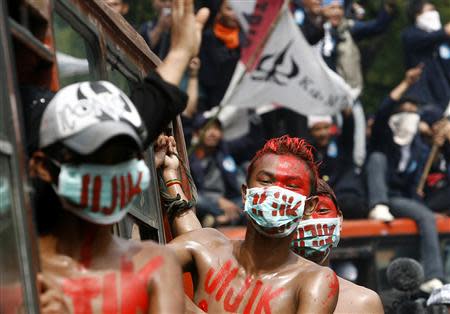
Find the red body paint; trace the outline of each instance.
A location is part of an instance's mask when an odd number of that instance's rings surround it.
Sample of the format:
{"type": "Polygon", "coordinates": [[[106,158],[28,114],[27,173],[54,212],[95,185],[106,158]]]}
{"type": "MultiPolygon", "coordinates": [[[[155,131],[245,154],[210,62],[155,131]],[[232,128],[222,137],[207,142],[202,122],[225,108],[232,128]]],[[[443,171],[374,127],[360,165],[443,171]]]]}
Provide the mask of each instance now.
{"type": "Polygon", "coordinates": [[[103,287],[102,296],[103,300],[102,307],[102,314],[118,314],[117,286],[116,281],[116,273],[109,273],[104,276],[103,281],[103,287]],[[109,300],[106,303],[105,300],[109,300]]]}
{"type": "Polygon", "coordinates": [[[247,277],[243,286],[235,298],[234,302],[232,304],[231,299],[234,293],[234,289],[230,287],[226,296],[224,300],[224,307],[225,311],[232,312],[232,313],[237,312],[238,308],[244,297],[244,296],[250,287],[252,282],[251,278],[247,277]]]}
{"type": "Polygon", "coordinates": [[[79,314],[92,314],[91,300],[95,298],[100,295],[101,289],[100,281],[94,277],[82,277],[80,278],[66,279],[63,283],[62,289],[65,295],[67,295],[72,299],[73,305],[74,313],[79,314]]]}
{"type": "Polygon", "coordinates": [[[210,294],[215,290],[218,285],[230,270],[231,266],[231,260],[228,260],[222,267],[212,283],[211,284],[212,277],[215,272],[215,269],[211,268],[208,271],[204,285],[205,292],[209,294],[210,294]]]}
{"type": "Polygon", "coordinates": [[[330,277],[329,288],[330,289],[328,293],[326,302],[328,302],[336,296],[339,292],[339,282],[336,274],[335,273],[330,277]]]}
{"type": "Polygon", "coordinates": [[[262,281],[258,280],[257,280],[254,287],[251,295],[246,305],[244,310],[244,314],[250,314],[251,312],[251,310],[257,296],[263,285],[262,281]]]}
{"type": "MultiPolygon", "coordinates": [[[[204,285],[205,292],[213,297],[217,302],[221,302],[223,296],[225,295],[223,303],[223,309],[228,312],[238,312],[240,306],[242,301],[250,290],[253,284],[253,288],[251,294],[245,306],[244,311],[245,314],[249,314],[263,286],[263,282],[257,279],[254,285],[250,277],[246,278],[243,286],[232,302],[232,300],[234,293],[234,288],[230,287],[231,282],[236,278],[238,271],[238,267],[231,268],[232,264],[232,260],[228,260],[221,268],[213,279],[212,279],[216,271],[213,267],[208,270],[204,285]]],[[[272,291],[272,286],[266,285],[259,301],[256,306],[256,313],[271,313],[270,305],[270,301],[278,297],[284,290],[282,287],[272,291]]],[[[203,300],[199,303],[199,307],[209,306],[206,300],[203,300]]]]}
{"type": "Polygon", "coordinates": [[[198,305],[201,310],[207,313],[208,313],[208,305],[207,301],[203,299],[203,300],[200,301],[198,305]]]}
{"type": "Polygon", "coordinates": [[[269,314],[271,313],[270,302],[271,301],[282,293],[284,289],[283,288],[279,288],[272,292],[272,288],[270,287],[266,287],[256,308],[255,313],[256,314],[260,314],[264,312],[264,313],[269,314]]]}
{"type": "Polygon", "coordinates": [[[79,313],[88,314],[92,313],[92,301],[98,297],[102,296],[102,314],[118,313],[119,307],[122,314],[143,312],[147,312],[149,307],[148,288],[149,279],[163,264],[163,256],[157,256],[144,265],[138,272],[134,272],[134,265],[130,260],[123,258],[121,262],[120,283],[118,281],[118,272],[109,272],[99,278],[98,276],[88,276],[76,278],[65,279],[62,284],[62,289],[65,295],[69,296],[72,300],[74,309],[74,313],[79,313]]]}

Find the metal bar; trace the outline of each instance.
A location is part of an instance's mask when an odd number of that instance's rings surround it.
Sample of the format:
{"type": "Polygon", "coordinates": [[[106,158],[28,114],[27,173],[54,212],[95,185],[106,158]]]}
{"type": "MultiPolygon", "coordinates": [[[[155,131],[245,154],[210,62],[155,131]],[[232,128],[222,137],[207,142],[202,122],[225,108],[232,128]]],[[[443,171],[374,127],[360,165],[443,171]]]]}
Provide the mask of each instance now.
{"type": "Polygon", "coordinates": [[[47,63],[52,64],[54,59],[54,55],[52,51],[51,51],[40,41],[27,29],[23,26],[19,24],[11,18],[8,18],[11,32],[14,38],[18,40],[22,44],[32,51],[47,63]]]}
{"type": "Polygon", "coordinates": [[[12,140],[13,154],[11,171],[12,170],[13,193],[14,203],[18,206],[13,212],[13,217],[17,231],[18,240],[21,245],[17,248],[19,253],[25,293],[24,300],[28,307],[29,313],[39,313],[39,301],[35,276],[39,268],[39,259],[37,238],[35,233],[36,229],[33,223],[33,217],[31,204],[29,196],[28,176],[26,171],[27,159],[24,151],[25,143],[23,143],[21,109],[18,101],[15,74],[13,69],[14,61],[10,35],[10,25],[7,14],[8,10],[6,5],[6,1],[0,1],[0,32],[1,50],[4,58],[0,62],[6,62],[2,67],[8,94],[9,101],[6,105],[6,110],[11,122],[7,131],[9,136],[12,140]]]}

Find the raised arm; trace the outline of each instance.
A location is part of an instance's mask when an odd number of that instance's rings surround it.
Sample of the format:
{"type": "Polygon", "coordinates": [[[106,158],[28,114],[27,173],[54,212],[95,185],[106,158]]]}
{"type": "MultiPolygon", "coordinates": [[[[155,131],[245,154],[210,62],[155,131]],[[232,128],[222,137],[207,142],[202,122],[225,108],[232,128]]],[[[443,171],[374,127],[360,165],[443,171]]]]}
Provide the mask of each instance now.
{"type": "MultiPolygon", "coordinates": [[[[179,201],[183,200],[187,203],[189,201],[184,192],[181,185],[180,174],[180,162],[177,157],[176,144],[174,138],[163,135],[160,135],[156,141],[154,147],[155,165],[157,169],[161,169],[164,182],[166,186],[166,197],[175,199],[179,195],[179,201]]],[[[183,208],[179,208],[179,213],[170,213],[172,216],[172,222],[171,226],[174,234],[176,236],[195,230],[201,229],[202,227],[197,217],[193,208],[183,210],[183,208]]]]}
{"type": "MultiPolygon", "coordinates": [[[[180,200],[189,201],[184,192],[179,177],[179,169],[180,163],[177,156],[175,140],[171,137],[169,140],[167,152],[165,156],[163,167],[163,177],[167,190],[167,194],[172,198],[179,196],[180,200]]],[[[202,227],[195,213],[194,208],[182,208],[177,212],[172,214],[172,221],[171,225],[173,233],[176,236],[195,230],[201,229],[202,227]]]]}
{"type": "Polygon", "coordinates": [[[171,40],[171,46],[168,54],[162,63],[158,66],[157,71],[164,80],[174,85],[178,86],[185,70],[188,64],[192,58],[198,55],[201,39],[201,35],[203,27],[209,16],[209,11],[205,8],[200,9],[196,15],[194,15],[194,9],[193,0],[174,0],[172,3],[172,17],[171,40]]]}

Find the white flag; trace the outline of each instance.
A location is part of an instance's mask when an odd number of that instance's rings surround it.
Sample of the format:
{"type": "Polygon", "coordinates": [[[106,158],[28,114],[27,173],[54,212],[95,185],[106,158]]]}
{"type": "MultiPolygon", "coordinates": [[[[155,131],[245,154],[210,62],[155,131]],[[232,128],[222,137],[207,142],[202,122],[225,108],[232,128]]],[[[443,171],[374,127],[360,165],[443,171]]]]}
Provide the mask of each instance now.
{"type": "Polygon", "coordinates": [[[353,103],[350,87],[336,73],[329,69],[323,60],[308,43],[296,24],[288,8],[287,3],[282,0],[251,0],[245,1],[231,0],[230,3],[237,14],[249,42],[242,48],[240,61],[237,66],[232,80],[221,105],[231,105],[243,108],[258,108],[262,106],[273,105],[286,107],[304,115],[323,115],[334,114],[353,103]]]}

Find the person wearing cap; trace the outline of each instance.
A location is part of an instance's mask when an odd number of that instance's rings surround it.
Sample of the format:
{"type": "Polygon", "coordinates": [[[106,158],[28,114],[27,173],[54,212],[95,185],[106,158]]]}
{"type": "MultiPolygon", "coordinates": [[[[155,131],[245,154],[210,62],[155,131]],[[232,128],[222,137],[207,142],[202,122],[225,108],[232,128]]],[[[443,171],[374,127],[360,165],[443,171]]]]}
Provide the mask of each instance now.
{"type": "Polygon", "coordinates": [[[364,188],[363,179],[358,168],[354,162],[352,153],[354,145],[353,128],[354,130],[354,118],[348,110],[343,113],[343,124],[340,133],[333,135],[332,132],[333,121],[331,116],[308,116],[308,127],[312,145],[316,148],[315,152],[315,159],[320,163],[319,170],[320,177],[333,187],[338,197],[339,204],[348,219],[360,219],[366,217],[368,211],[367,207],[366,192],[364,188]]]}
{"type": "MultiPolygon", "coordinates": [[[[158,69],[136,85],[132,93],[133,101],[113,84],[105,81],[76,83],[65,87],[58,92],[50,102],[40,99],[32,106],[37,115],[25,111],[27,125],[27,141],[37,139],[29,134],[39,133],[37,149],[33,151],[29,163],[29,169],[35,188],[33,201],[39,236],[41,274],[38,275],[41,313],[101,313],[112,312],[133,313],[141,312],[162,313],[184,313],[184,301],[181,270],[175,257],[171,251],[151,241],[139,242],[122,239],[112,234],[112,225],[119,222],[144,190],[148,188],[150,179],[149,170],[142,157],[142,153],[172,119],[185,108],[186,96],[176,88],[190,59],[198,53],[202,26],[208,15],[208,11],[202,10],[195,16],[193,12],[193,2],[189,0],[175,0],[174,7],[173,37],[169,53],[158,69]],[[40,120],[38,130],[31,124],[40,120]]],[[[158,140],[158,146],[168,147],[169,138],[158,140]]],[[[156,166],[163,162],[155,157],[156,166]]]]}
{"type": "Polygon", "coordinates": [[[102,309],[121,309],[126,312],[142,311],[179,313],[183,312],[183,293],[181,281],[181,271],[176,260],[169,250],[152,242],[135,242],[119,238],[111,233],[111,226],[123,218],[142,191],[148,188],[150,179],[149,170],[142,158],[143,142],[146,135],[146,129],[137,109],[125,94],[108,81],[75,83],[60,90],[44,110],[39,131],[39,151],[34,152],[29,162],[31,174],[48,188],[46,195],[56,202],[47,208],[39,207],[36,213],[40,231],[39,243],[42,269],[39,278],[42,285],[41,305],[44,312],[56,305],[47,303],[50,296],[58,293],[67,311],[77,313],[98,312],[102,309]]]}
{"type": "Polygon", "coordinates": [[[405,217],[413,219],[417,224],[420,234],[420,249],[426,280],[421,286],[421,290],[429,293],[435,288],[441,287],[444,274],[434,213],[423,203],[422,196],[417,194],[418,181],[422,173],[427,156],[425,148],[418,133],[420,117],[418,113],[418,101],[404,96],[409,87],[419,79],[423,69],[420,66],[407,71],[404,80],[393,90],[380,107],[376,115],[370,145],[370,153],[366,167],[366,174],[370,212],[369,218],[390,222],[396,217],[405,217]]]}

